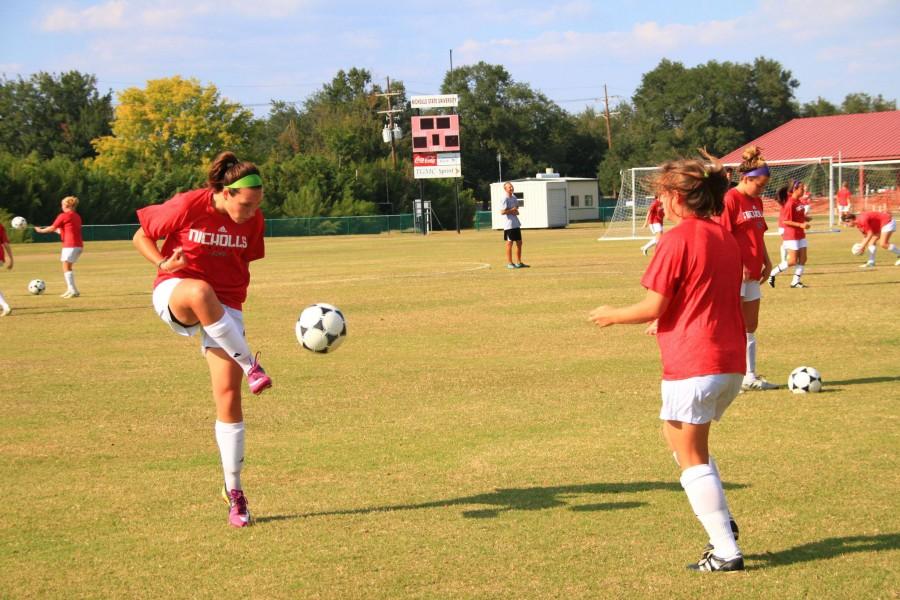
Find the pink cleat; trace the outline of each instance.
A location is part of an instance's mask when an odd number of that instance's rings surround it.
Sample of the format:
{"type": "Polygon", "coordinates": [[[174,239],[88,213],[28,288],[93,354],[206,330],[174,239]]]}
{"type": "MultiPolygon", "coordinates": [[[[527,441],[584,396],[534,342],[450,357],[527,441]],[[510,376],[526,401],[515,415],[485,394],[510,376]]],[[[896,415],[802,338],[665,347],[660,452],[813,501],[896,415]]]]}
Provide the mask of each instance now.
{"type": "Polygon", "coordinates": [[[239,528],[251,526],[253,523],[251,515],[247,505],[247,501],[242,490],[231,490],[229,493],[223,485],[222,492],[223,499],[229,504],[229,524],[233,527],[239,528]]]}
{"type": "Polygon", "coordinates": [[[257,353],[252,364],[251,368],[247,374],[248,384],[251,392],[257,395],[261,393],[266,389],[272,387],[272,380],[265,372],[258,361],[259,353],[257,353]]]}

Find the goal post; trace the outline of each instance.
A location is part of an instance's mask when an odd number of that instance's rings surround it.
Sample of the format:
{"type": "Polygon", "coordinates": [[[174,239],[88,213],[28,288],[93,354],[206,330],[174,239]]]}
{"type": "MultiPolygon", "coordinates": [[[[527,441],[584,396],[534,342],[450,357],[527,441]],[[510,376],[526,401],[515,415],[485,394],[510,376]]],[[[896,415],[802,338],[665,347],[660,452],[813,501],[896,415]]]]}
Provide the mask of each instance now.
{"type": "MultiPolygon", "coordinates": [[[[837,188],[833,158],[829,156],[775,161],[766,161],[771,173],[769,182],[762,193],[764,214],[771,230],[777,233],[777,223],[780,207],[775,199],[777,190],[795,180],[802,181],[808,188],[810,196],[811,231],[835,231],[835,196],[837,188]]],[[[599,239],[603,241],[648,239],[652,237],[649,230],[644,225],[648,209],[655,196],[655,181],[659,167],[637,167],[622,172],[620,192],[617,203],[604,235],[599,239]]],[[[726,167],[736,168],[739,163],[726,163],[726,167]]]]}

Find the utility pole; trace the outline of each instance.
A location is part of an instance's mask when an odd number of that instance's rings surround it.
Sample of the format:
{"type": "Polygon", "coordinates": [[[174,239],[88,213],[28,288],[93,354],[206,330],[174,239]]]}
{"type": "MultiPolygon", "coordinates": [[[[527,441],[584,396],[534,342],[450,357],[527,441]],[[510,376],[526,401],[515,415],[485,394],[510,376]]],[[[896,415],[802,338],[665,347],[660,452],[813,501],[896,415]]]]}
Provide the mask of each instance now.
{"type": "Polygon", "coordinates": [[[378,114],[387,114],[389,122],[388,127],[390,137],[392,164],[395,170],[397,166],[396,149],[394,131],[394,114],[397,113],[402,112],[402,109],[393,109],[392,104],[392,96],[400,95],[400,92],[391,92],[391,88],[390,77],[386,78],[387,84],[386,93],[376,94],[377,96],[386,98],[388,103],[388,110],[384,111],[378,111],[378,114]]]}
{"type": "Polygon", "coordinates": [[[609,107],[609,100],[607,90],[607,86],[608,85],[604,84],[604,113],[607,133],[608,145],[609,150],[613,149],[613,144],[611,134],[610,116],[609,107]]]}

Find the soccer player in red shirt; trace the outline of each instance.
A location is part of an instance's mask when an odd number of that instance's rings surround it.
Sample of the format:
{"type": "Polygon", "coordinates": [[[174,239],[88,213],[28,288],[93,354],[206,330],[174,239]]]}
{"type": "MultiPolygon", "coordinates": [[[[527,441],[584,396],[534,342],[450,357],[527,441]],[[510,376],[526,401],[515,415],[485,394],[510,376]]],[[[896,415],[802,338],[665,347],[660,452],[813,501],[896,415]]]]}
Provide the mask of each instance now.
{"type": "Polygon", "coordinates": [[[850,213],[851,208],[850,203],[850,199],[852,196],[848,182],[844,181],[841,186],[837,194],[837,201],[839,217],[842,219],[842,223],[847,224],[843,222],[843,215],[850,213]]]}
{"type": "Polygon", "coordinates": [[[770,173],[758,147],[752,146],[744,150],[738,170],[741,174],[738,185],[728,190],[724,199],[724,210],[716,218],[720,224],[734,236],[741,250],[743,269],[743,281],[741,290],[743,319],[746,327],[746,366],[747,370],[742,385],[743,390],[765,390],[778,388],[756,373],[756,363],[757,345],[756,340],[761,294],[760,284],[768,279],[772,266],[765,244],[764,234],[767,229],[760,196],[769,180],[770,173]]]}
{"type": "Polygon", "coordinates": [[[83,251],[82,224],[82,219],[76,211],[79,200],[74,196],[67,196],[61,200],[62,211],[50,226],[33,228],[39,233],[47,233],[56,232],[61,236],[62,248],[60,258],[67,289],[60,297],[71,298],[81,296],[75,283],[75,278],[73,267],[80,257],[83,251]]]}
{"type": "Polygon", "coordinates": [[[780,273],[786,270],[791,266],[795,267],[791,287],[796,288],[806,287],[801,280],[807,258],[807,249],[806,230],[810,227],[802,201],[805,187],[802,182],[794,180],[790,185],[780,188],[777,193],[777,200],[781,206],[780,217],[783,241],[782,246],[786,249],[787,255],[779,264],[772,269],[768,282],[771,287],[775,288],[775,277],[780,273]]]}
{"type": "Polygon", "coordinates": [[[711,218],[723,210],[723,197],[728,187],[721,163],[704,153],[712,167],[698,160],[680,160],[663,163],[657,183],[667,217],[674,225],[661,240],[641,282],[648,292],[641,302],[621,309],[602,305],[591,312],[590,319],[601,327],[657,321],[656,332],[663,368],[661,417],[664,436],[682,470],[681,481],[692,508],[711,540],[698,563],[687,566],[700,571],[732,571],[744,569],[743,557],[736,543],[736,528],[727,505],[717,466],[709,453],[708,444],[711,420],[719,420],[740,390],[745,369],[745,336],[740,294],[742,275],[741,250],[733,236],[711,218]]]}
{"type": "Polygon", "coordinates": [[[644,226],[650,228],[653,238],[640,248],[645,257],[651,248],[658,243],[663,231],[664,210],[660,201],[657,197],[652,202],[649,206],[647,215],[645,221],[644,226]]]}
{"type": "MultiPolygon", "coordinates": [[[[5,263],[7,271],[13,268],[14,261],[10,243],[8,237],[7,233],[2,223],[0,223],[0,265],[5,263]]],[[[11,313],[11,308],[0,290],[0,317],[6,316],[11,313]]]]}
{"type": "Polygon", "coordinates": [[[246,374],[250,391],[256,395],[272,385],[272,381],[253,356],[244,336],[242,305],[246,298],[250,278],[249,263],[264,257],[264,219],[259,207],[263,197],[262,179],[254,163],[239,161],[232,152],[223,152],[215,159],[208,172],[207,187],[178,194],[166,202],[140,209],[137,214],[141,226],[134,237],[134,243],[140,253],[157,267],[153,296],[154,310],[176,334],[187,336],[202,331],[202,348],[208,364],[216,407],[215,433],[221,456],[225,482],[222,495],[229,504],[229,523],[236,528],[253,524],[240,478],[244,457],[244,428],[241,398],[241,381],[246,374]],[[165,238],[161,251],[156,241],[165,238]]]}
{"type": "MultiPolygon", "coordinates": [[[[867,247],[869,254],[869,259],[860,268],[875,268],[876,240],[882,248],[900,256],[900,250],[889,240],[896,229],[896,223],[890,213],[869,211],[857,214],[847,213],[842,216],[842,222],[854,225],[861,231],[864,239],[860,246],[861,248],[860,255],[867,247]]],[[[900,257],[895,262],[895,266],[900,266],[900,257]]]]}

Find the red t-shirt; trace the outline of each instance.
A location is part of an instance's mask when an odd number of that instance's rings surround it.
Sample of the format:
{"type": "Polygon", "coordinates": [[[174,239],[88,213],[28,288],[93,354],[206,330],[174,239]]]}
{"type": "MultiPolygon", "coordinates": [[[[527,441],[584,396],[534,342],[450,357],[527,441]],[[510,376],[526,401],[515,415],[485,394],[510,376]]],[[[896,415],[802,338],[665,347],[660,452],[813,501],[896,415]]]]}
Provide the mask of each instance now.
{"type": "Polygon", "coordinates": [[[4,226],[0,222],[0,262],[3,262],[5,257],[5,250],[2,244],[8,244],[9,240],[4,226]]]}
{"type": "Polygon", "coordinates": [[[892,217],[889,213],[869,211],[870,212],[863,212],[857,215],[855,222],[856,227],[864,234],[872,233],[877,235],[881,234],[882,227],[890,223],[892,217]]]}
{"type": "Polygon", "coordinates": [[[50,227],[54,229],[58,229],[60,234],[63,248],[79,248],[83,247],[82,231],[82,220],[79,214],[74,211],[67,211],[59,214],[50,227]]]}
{"type": "Polygon", "coordinates": [[[748,196],[742,193],[736,188],[731,188],[726,193],[724,199],[724,212],[718,217],[714,217],[725,229],[731,232],[740,247],[743,265],[748,269],[750,280],[757,280],[761,277],[765,253],[764,234],[767,228],[763,213],[762,199],[748,196]]]}
{"type": "Polygon", "coordinates": [[[228,215],[216,211],[212,202],[213,192],[209,187],[178,194],[164,203],[146,207],[136,212],[145,235],[154,241],[166,237],[161,253],[165,257],[170,256],[175,248],[182,247],[188,266],[175,272],[159,271],[154,283],[154,288],[163,281],[173,278],[188,278],[201,280],[209,283],[222,303],[240,311],[246,297],[250,276],[248,263],[264,257],[264,221],[261,211],[257,210],[253,218],[242,224],[235,223],[228,215]]]}
{"type": "Polygon", "coordinates": [[[806,223],[806,213],[802,201],[789,197],[781,208],[779,220],[783,226],[783,232],[782,236],[783,240],[798,240],[805,239],[806,235],[805,229],[801,227],[791,226],[784,224],[784,221],[790,221],[800,223],[806,223]]]}
{"type": "Polygon", "coordinates": [[[663,235],[641,282],[643,286],[669,298],[667,310],[659,317],[657,336],[663,367],[663,379],[678,380],[696,376],[729,373],[744,373],[746,368],[746,334],[741,309],[742,262],[740,249],[734,237],[721,226],[711,220],[689,217],[663,235]]]}
{"type": "Polygon", "coordinates": [[[648,208],[648,223],[653,224],[663,224],[664,214],[664,209],[661,202],[655,198],[648,208]]]}
{"type": "Polygon", "coordinates": [[[837,194],[838,205],[843,206],[848,206],[850,197],[851,197],[851,193],[849,189],[841,188],[837,194]]]}

